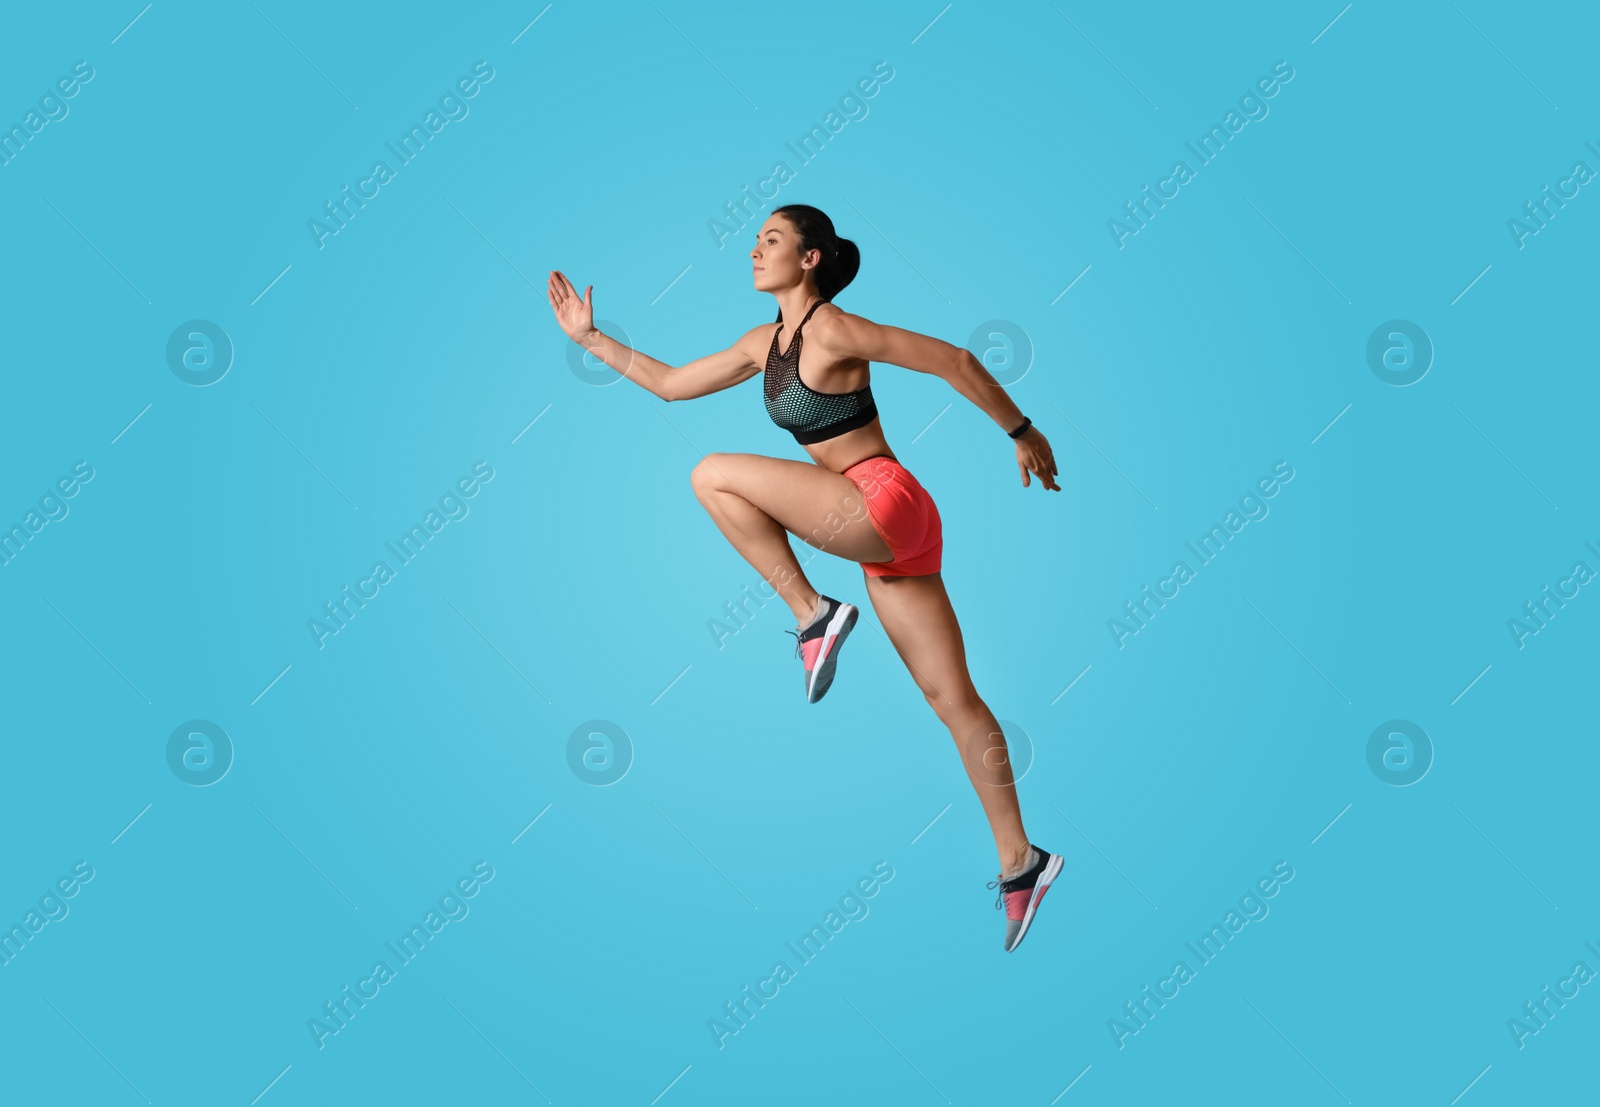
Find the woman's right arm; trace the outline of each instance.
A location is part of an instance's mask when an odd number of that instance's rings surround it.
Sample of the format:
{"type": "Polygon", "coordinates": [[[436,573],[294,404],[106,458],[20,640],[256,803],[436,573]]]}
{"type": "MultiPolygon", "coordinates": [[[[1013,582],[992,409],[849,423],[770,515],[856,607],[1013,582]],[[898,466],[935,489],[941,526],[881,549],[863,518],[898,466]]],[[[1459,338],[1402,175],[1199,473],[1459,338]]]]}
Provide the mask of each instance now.
{"type": "Polygon", "coordinates": [[[581,299],[564,275],[553,270],[550,280],[549,296],[559,324],[568,336],[609,367],[666,401],[696,398],[739,384],[760,372],[762,367],[754,360],[752,340],[760,328],[753,328],[728,349],[694,360],[679,368],[675,368],[606,336],[593,326],[591,285],[581,299]]]}
{"type": "Polygon", "coordinates": [[[738,385],[758,374],[762,368],[750,356],[749,343],[756,328],[725,350],[693,360],[680,367],[673,367],[632,349],[594,329],[575,340],[598,359],[624,376],[640,384],[661,399],[671,401],[697,398],[738,385]]]}

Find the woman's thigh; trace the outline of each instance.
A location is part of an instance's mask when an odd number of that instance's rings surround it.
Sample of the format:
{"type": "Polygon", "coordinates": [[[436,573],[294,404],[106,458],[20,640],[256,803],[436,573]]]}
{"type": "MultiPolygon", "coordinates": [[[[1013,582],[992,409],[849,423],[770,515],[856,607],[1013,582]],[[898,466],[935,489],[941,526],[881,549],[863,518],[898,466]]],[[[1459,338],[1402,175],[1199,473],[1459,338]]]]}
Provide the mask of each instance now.
{"type": "Polygon", "coordinates": [[[962,634],[940,574],[936,573],[918,576],[866,578],[868,595],[880,622],[917,685],[942,719],[962,715],[976,707],[977,694],[969,675],[962,634]]]}
{"type": "Polygon", "coordinates": [[[863,493],[848,477],[811,463],[744,453],[715,453],[707,455],[693,470],[692,479],[697,495],[712,490],[736,493],[811,546],[855,562],[881,562],[891,560],[892,552],[869,520],[863,493]]]}

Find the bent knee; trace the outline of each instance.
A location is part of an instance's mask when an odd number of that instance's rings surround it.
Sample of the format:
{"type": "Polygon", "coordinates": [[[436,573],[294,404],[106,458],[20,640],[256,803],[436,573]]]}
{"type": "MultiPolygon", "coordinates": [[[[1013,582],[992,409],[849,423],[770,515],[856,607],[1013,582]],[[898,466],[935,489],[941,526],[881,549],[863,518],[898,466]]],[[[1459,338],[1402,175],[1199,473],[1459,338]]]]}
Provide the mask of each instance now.
{"type": "Polygon", "coordinates": [[[691,484],[697,496],[714,491],[728,488],[728,483],[725,473],[727,467],[726,460],[730,455],[723,453],[712,453],[704,456],[695,466],[690,475],[691,484]]]}

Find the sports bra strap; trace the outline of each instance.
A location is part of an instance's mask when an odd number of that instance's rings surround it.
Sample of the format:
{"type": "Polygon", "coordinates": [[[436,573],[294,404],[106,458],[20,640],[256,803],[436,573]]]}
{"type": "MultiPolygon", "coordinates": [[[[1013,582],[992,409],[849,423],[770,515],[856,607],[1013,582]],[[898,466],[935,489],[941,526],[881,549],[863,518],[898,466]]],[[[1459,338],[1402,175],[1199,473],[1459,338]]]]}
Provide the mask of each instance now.
{"type": "MultiPolygon", "coordinates": [[[[803,327],[817,308],[827,301],[822,300],[818,300],[808,311],[796,328],[795,333],[797,339],[803,328],[803,327]]],[[[792,347],[795,341],[792,339],[790,345],[792,347]]]]}
{"type": "Polygon", "coordinates": [[[779,345],[779,338],[782,327],[781,318],[778,326],[774,331],[769,358],[779,358],[787,362],[795,352],[805,324],[818,307],[829,301],[819,300],[809,309],[804,317],[796,327],[789,341],[789,347],[787,351],[780,352],[779,345]]]}

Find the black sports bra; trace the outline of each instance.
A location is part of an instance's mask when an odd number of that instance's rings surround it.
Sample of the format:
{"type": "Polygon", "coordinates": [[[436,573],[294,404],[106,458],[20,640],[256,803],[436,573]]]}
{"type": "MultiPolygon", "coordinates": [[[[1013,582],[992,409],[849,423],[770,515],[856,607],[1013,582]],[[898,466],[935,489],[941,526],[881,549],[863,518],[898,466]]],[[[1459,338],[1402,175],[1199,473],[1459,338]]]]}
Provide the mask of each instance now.
{"type": "Polygon", "coordinates": [[[788,353],[780,354],[778,330],[774,335],[765,370],[764,395],[766,409],[775,424],[792,433],[798,443],[807,444],[823,441],[868,424],[878,415],[869,384],[858,390],[846,393],[820,393],[805,385],[798,372],[804,324],[824,301],[819,300],[796,328],[788,353]]]}

